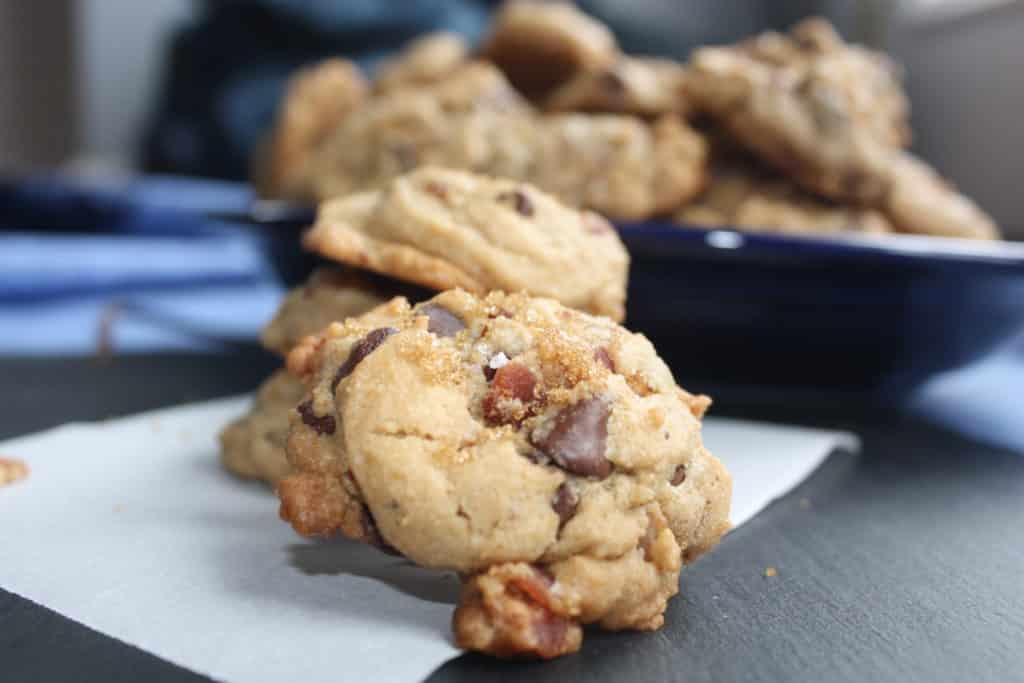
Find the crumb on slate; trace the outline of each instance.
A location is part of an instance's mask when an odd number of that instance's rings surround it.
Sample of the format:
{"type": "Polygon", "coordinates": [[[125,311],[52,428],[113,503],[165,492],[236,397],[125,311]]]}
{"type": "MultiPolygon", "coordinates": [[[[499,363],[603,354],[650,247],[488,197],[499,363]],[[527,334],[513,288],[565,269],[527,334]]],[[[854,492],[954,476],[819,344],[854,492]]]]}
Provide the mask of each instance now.
{"type": "Polygon", "coordinates": [[[764,575],[769,578],[777,576],[777,568],[770,566],[764,570],[764,575]]]}

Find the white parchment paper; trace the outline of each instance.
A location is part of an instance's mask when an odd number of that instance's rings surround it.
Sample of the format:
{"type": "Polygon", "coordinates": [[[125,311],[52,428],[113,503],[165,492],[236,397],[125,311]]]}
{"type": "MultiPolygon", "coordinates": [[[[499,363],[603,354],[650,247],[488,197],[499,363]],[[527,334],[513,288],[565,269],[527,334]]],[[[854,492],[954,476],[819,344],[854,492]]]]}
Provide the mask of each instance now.
{"type": "MultiPolygon", "coordinates": [[[[368,680],[419,681],[458,651],[451,645],[449,624],[459,585],[454,575],[429,572],[365,546],[343,541],[313,542],[302,539],[277,518],[277,500],[261,485],[239,481],[222,470],[216,456],[216,436],[222,425],[246,409],[248,397],[189,405],[101,423],[69,425],[0,444],[0,455],[26,460],[31,469],[28,479],[0,489],[0,587],[174,663],[218,679],[251,682],[368,680]]],[[[846,434],[711,418],[705,421],[705,441],[734,474],[733,523],[739,525],[804,479],[837,446],[856,448],[856,438],[846,434]]]]}

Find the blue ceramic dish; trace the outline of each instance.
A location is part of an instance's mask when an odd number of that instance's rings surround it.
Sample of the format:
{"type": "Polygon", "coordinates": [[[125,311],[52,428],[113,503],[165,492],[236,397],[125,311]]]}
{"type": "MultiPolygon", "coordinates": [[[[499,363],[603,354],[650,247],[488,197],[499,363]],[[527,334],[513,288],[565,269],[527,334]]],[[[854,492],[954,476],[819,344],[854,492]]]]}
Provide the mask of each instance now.
{"type": "Polygon", "coordinates": [[[1001,242],[989,243],[915,236],[847,236],[828,239],[694,229],[652,223],[619,227],[633,258],[628,305],[630,327],[646,332],[686,386],[723,383],[780,385],[865,391],[902,391],[931,374],[972,362],[1024,328],[1024,244],[1001,242]]]}

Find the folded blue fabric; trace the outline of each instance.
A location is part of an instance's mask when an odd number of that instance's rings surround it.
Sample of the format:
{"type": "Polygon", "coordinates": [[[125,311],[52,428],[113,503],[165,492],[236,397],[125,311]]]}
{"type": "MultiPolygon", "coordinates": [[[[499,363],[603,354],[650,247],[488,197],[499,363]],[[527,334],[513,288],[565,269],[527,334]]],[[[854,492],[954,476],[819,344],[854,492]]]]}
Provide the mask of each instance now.
{"type": "Polygon", "coordinates": [[[252,194],[246,185],[170,178],[155,178],[101,186],[83,185],[58,178],[38,178],[0,187],[0,336],[0,353],[19,354],[62,353],[92,353],[100,346],[107,352],[176,349],[206,350],[235,342],[251,342],[279,302],[284,290],[268,257],[270,242],[265,234],[206,218],[203,213],[238,213],[248,206],[252,194]]]}

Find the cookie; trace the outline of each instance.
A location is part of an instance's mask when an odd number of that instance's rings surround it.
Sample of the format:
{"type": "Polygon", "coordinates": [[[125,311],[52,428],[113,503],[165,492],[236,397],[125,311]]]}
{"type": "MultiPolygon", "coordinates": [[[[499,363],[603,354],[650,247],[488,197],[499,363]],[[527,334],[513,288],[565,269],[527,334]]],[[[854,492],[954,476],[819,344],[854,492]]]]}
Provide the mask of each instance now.
{"type": "Polygon", "coordinates": [[[710,400],[682,391],[647,339],[602,318],[571,310],[550,299],[492,293],[483,299],[455,289],[413,308],[400,299],[392,304],[394,320],[377,329],[351,320],[309,338],[289,356],[289,367],[310,386],[303,404],[290,414],[289,458],[296,472],[280,484],[281,516],[304,535],[342,534],[393,550],[422,566],[459,572],[465,584],[453,624],[458,646],[500,656],[553,657],[579,649],[583,623],[610,629],[656,629],[662,625],[667,600],[677,592],[680,567],[714,546],[727,529],[731,484],[728,472],[701,444],[700,419],[710,400]]]}
{"type": "Polygon", "coordinates": [[[687,76],[685,68],[679,63],[668,59],[623,57],[616,62],[600,69],[582,72],[554,91],[545,101],[544,109],[554,112],[575,111],[597,113],[612,113],[651,117],[672,113],[687,115],[690,107],[686,88],[687,76]]]}
{"type": "Polygon", "coordinates": [[[279,370],[261,385],[252,406],[246,415],[234,421],[222,430],[219,436],[221,464],[229,471],[242,478],[255,479],[274,485],[292,471],[284,451],[289,427],[288,413],[301,402],[305,389],[302,382],[284,370],[279,370]]]}
{"type": "Polygon", "coordinates": [[[696,201],[680,209],[673,217],[676,222],[687,227],[733,227],[755,232],[769,232],[819,235],[854,232],[869,233],[887,233],[893,231],[892,225],[880,212],[869,209],[836,204],[811,195],[788,180],[752,166],[728,165],[714,170],[708,187],[696,201]]]}
{"type": "Polygon", "coordinates": [[[614,62],[619,54],[615,39],[609,29],[568,2],[534,2],[526,0],[511,0],[504,3],[496,15],[489,35],[484,41],[480,51],[482,56],[498,65],[517,89],[536,101],[540,101],[554,89],[582,71],[595,70],[614,62]]]}
{"type": "Polygon", "coordinates": [[[447,77],[467,60],[469,53],[469,47],[464,39],[457,34],[443,31],[426,35],[411,42],[394,58],[381,64],[377,71],[374,86],[378,92],[387,92],[400,88],[420,86],[435,83],[447,77]]]}
{"type": "Polygon", "coordinates": [[[667,115],[650,124],[628,116],[571,114],[547,116],[479,110],[458,115],[444,112],[431,98],[413,97],[380,109],[354,114],[339,128],[317,156],[309,174],[310,194],[321,200],[380,187],[407,170],[422,165],[436,165],[529,182],[576,207],[588,208],[618,220],[640,220],[673,210],[694,196],[703,187],[707,153],[705,139],[677,116],[667,115]]]}
{"type": "Polygon", "coordinates": [[[362,314],[389,299],[394,293],[377,284],[371,284],[366,278],[351,271],[325,268],[321,268],[314,272],[305,284],[290,291],[281,304],[270,322],[262,331],[261,340],[264,347],[283,356],[304,337],[319,331],[331,322],[362,314]]]}
{"type": "Polygon", "coordinates": [[[907,147],[912,139],[909,123],[909,101],[902,87],[902,70],[885,55],[857,45],[845,43],[828,21],[818,18],[809,18],[795,25],[787,35],[769,31],[742,42],[735,49],[744,55],[769,65],[799,71],[812,71],[816,80],[824,82],[842,98],[842,103],[824,106],[841,106],[846,114],[867,130],[881,143],[894,147],[907,147]]]}
{"type": "MultiPolygon", "coordinates": [[[[261,341],[266,348],[283,356],[305,337],[321,330],[332,322],[363,315],[369,320],[374,320],[371,310],[387,301],[391,294],[384,285],[370,282],[367,278],[348,271],[323,268],[314,272],[305,284],[289,292],[272,320],[263,330],[261,341]]],[[[220,434],[221,461],[225,468],[241,477],[260,480],[273,485],[290,471],[284,449],[288,428],[288,411],[297,405],[303,394],[303,385],[285,371],[277,371],[261,385],[250,411],[227,426],[220,434]]]]}
{"type": "Polygon", "coordinates": [[[529,184],[427,166],[391,182],[374,200],[362,194],[321,204],[316,223],[303,239],[305,247],[329,258],[438,290],[459,287],[482,294],[492,290],[523,291],[556,298],[567,305],[619,320],[623,319],[629,258],[612,225],[595,213],[572,209],[529,184]],[[361,208],[352,209],[352,203],[365,205],[375,200],[376,206],[360,221],[361,208]]]}
{"type": "Polygon", "coordinates": [[[427,86],[399,89],[373,98],[336,128],[303,169],[295,197],[322,200],[380,187],[395,177],[422,165],[452,161],[446,165],[458,166],[455,147],[461,120],[489,114],[525,114],[532,109],[494,66],[478,61],[466,63],[442,81],[427,86]]]}
{"type": "Polygon", "coordinates": [[[812,62],[813,68],[775,67],[733,48],[705,48],[697,51],[691,60],[690,91],[698,105],[760,159],[773,166],[811,192],[840,203],[847,203],[881,211],[899,232],[986,239],[998,238],[998,231],[990,217],[910,155],[882,138],[872,126],[861,123],[853,98],[826,75],[827,62],[812,62]]]}
{"type": "Polygon", "coordinates": [[[287,196],[294,192],[313,153],[332,130],[350,113],[363,103],[367,95],[367,84],[356,65],[344,59],[332,58],[300,71],[290,79],[284,99],[280,106],[274,129],[260,153],[254,171],[256,185],[262,196],[275,197],[287,196]]]}

